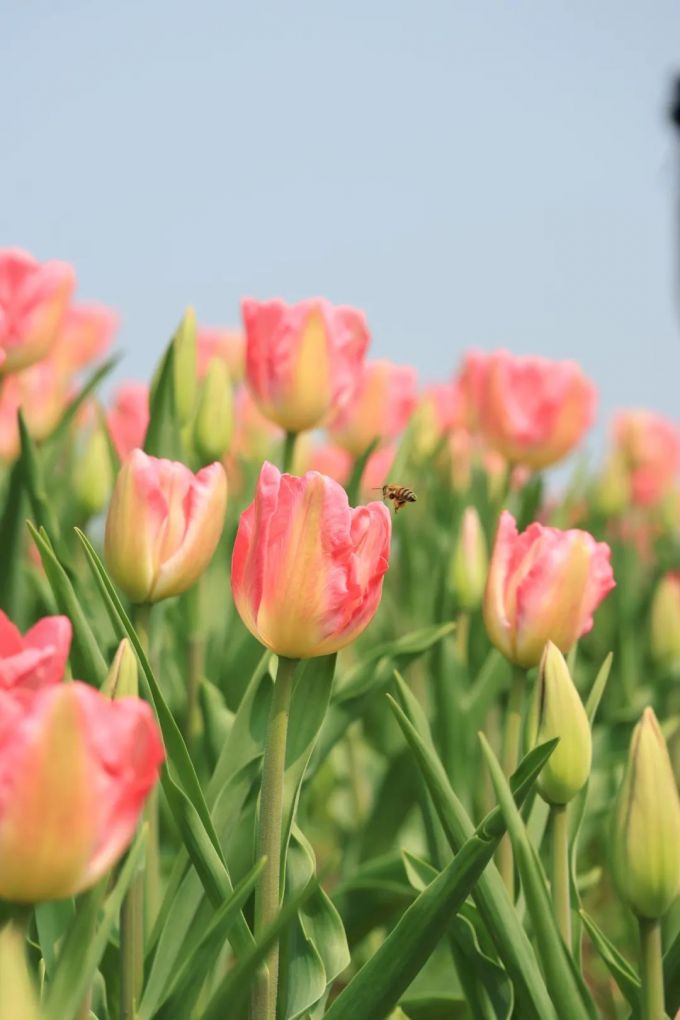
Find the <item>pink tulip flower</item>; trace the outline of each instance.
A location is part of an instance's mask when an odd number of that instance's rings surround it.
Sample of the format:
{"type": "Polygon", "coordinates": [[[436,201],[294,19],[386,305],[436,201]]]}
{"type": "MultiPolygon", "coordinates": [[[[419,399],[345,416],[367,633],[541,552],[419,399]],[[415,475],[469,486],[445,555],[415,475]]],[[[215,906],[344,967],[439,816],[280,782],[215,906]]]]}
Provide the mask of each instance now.
{"type": "Polygon", "coordinates": [[[72,896],[91,886],[110,869],[131,842],[147,795],[156,783],[164,756],[163,745],[150,707],[140,700],[127,698],[112,702],[86,684],[77,682],[49,685],[35,690],[0,691],[0,897],[9,901],[30,903],[72,896]]]}
{"type": "Polygon", "coordinates": [[[326,475],[343,486],[348,482],[352,472],[352,458],[344,449],[327,444],[313,447],[309,453],[308,460],[310,470],[326,475]]]}
{"type": "Polygon", "coordinates": [[[52,261],[41,264],[27,253],[17,249],[0,249],[0,353],[2,357],[2,372],[13,372],[26,367],[41,359],[49,350],[55,341],[65,312],[75,285],[74,269],[65,262],[52,261]]]}
{"type": "Polygon", "coordinates": [[[344,490],[338,483],[314,471],[298,477],[280,473],[272,464],[265,462],[260,473],[255,500],[241,515],[233,552],[231,580],[235,603],[243,622],[259,641],[279,655],[294,658],[308,658],[333,653],[350,643],[368,626],[380,603],[383,576],[388,566],[391,526],[390,514],[383,504],[375,501],[352,510],[344,490]]]}
{"type": "Polygon", "coordinates": [[[467,364],[468,377],[460,382],[470,404],[470,418],[475,420],[486,442],[512,463],[538,470],[554,464],[575,448],[593,421],[596,399],[595,388],[574,361],[552,361],[539,357],[518,357],[502,350],[489,355],[476,355],[467,364]]]}
{"type": "Polygon", "coordinates": [[[351,401],[335,415],[328,428],[333,441],[355,456],[360,456],[377,437],[383,444],[395,439],[405,428],[418,402],[416,370],[409,366],[400,366],[384,359],[365,363],[357,389],[351,401]]]}
{"type": "Polygon", "coordinates": [[[48,437],[55,429],[67,407],[71,396],[69,380],[57,369],[52,357],[46,357],[28,368],[5,377],[0,388],[0,460],[11,463],[20,453],[20,436],[16,412],[21,408],[28,432],[38,442],[48,437]]]}
{"type": "Polygon", "coordinates": [[[241,304],[246,336],[246,380],[254,399],[265,416],[289,432],[298,432],[321,426],[331,413],[344,406],[353,394],[369,340],[369,332],[363,313],[348,307],[334,306],[325,299],[310,299],[291,306],[278,299],[266,302],[245,299],[241,304]]]}
{"type": "Polygon", "coordinates": [[[214,357],[226,363],[231,381],[235,384],[242,383],[245,373],[245,338],[243,333],[239,330],[200,326],[197,331],[197,374],[199,379],[204,378],[209,363],[214,357]]]}
{"type": "Polygon", "coordinates": [[[615,584],[610,561],[610,549],[606,543],[598,543],[589,533],[575,529],[564,531],[533,522],[523,534],[518,534],[514,518],[504,510],[501,515],[492,556],[484,600],[484,618],[489,638],[511,662],[524,667],[537,665],[549,639],[565,654],[581,636],[592,629],[594,611],[615,584]]]}
{"type": "Polygon", "coordinates": [[[149,387],[144,383],[128,382],[120,385],[116,391],[113,406],[107,414],[107,423],[113,444],[120,460],[124,460],[133,449],[143,446],[150,418],[149,399],[149,387]]]}
{"type": "Polygon", "coordinates": [[[62,679],[71,644],[72,629],[69,619],[64,616],[54,616],[44,617],[23,635],[4,613],[0,610],[0,690],[10,690],[18,688],[31,689],[56,683],[62,679]]]}
{"type": "Polygon", "coordinates": [[[132,601],[137,603],[154,602],[179,594],[189,588],[204,571],[213,555],[222,532],[227,500],[227,480],[222,464],[214,463],[194,474],[182,463],[152,457],[136,448],[123,464],[116,480],[106,523],[105,538],[105,558],[112,576],[132,601]]]}
{"type": "Polygon", "coordinates": [[[628,473],[632,501],[639,506],[654,506],[671,490],[680,470],[680,426],[661,416],[645,410],[619,412],[614,421],[614,440],[617,452],[628,473]]]}
{"type": "Polygon", "coordinates": [[[68,374],[78,371],[107,351],[119,326],[119,316],[111,309],[103,305],[91,304],[89,305],[73,305],[67,310],[56,338],[52,355],[58,365],[68,374]]]}

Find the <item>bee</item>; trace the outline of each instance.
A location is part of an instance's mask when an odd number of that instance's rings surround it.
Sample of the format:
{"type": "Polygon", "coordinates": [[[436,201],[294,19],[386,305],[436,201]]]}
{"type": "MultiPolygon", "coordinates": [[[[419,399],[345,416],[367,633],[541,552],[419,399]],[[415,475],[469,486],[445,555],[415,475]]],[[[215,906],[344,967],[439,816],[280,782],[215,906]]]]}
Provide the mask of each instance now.
{"type": "Polygon", "coordinates": [[[384,484],[378,491],[382,491],[383,500],[389,500],[393,502],[394,506],[395,514],[404,506],[408,503],[415,503],[417,498],[413,490],[409,487],[391,484],[384,484]]]}

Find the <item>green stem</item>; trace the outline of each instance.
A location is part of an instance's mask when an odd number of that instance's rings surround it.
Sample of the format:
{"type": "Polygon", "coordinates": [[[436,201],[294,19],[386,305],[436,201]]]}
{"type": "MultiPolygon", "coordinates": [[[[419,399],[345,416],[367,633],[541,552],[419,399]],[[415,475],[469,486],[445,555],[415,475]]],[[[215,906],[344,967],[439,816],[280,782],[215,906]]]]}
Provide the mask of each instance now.
{"type": "Polygon", "coordinates": [[[552,827],[552,857],[551,890],[554,915],[566,946],[570,954],[572,949],[569,854],[568,813],[568,805],[552,805],[551,809],[552,827]]]}
{"type": "Polygon", "coordinates": [[[470,617],[469,613],[462,611],[458,617],[455,635],[457,657],[461,664],[467,665],[468,661],[470,625],[470,617]]]}
{"type": "Polygon", "coordinates": [[[201,681],[203,677],[205,658],[205,640],[201,634],[188,639],[188,674],[187,697],[185,728],[185,738],[190,751],[193,745],[198,729],[198,694],[201,681]]]}
{"type": "MultiPolygon", "coordinates": [[[[526,682],[526,673],[521,667],[513,666],[511,686],[508,702],[506,709],[502,760],[503,770],[506,776],[510,776],[516,769],[519,757],[523,705],[526,682]]],[[[501,841],[498,852],[498,867],[509,894],[514,898],[514,867],[512,849],[510,839],[507,834],[501,841]]]]}
{"type": "Polygon", "coordinates": [[[291,473],[293,466],[295,447],[298,433],[292,432],[286,432],[283,451],[283,473],[291,473]]]}
{"type": "Polygon", "coordinates": [[[664,1020],[665,1013],[662,956],[661,926],[659,921],[639,918],[640,943],[641,951],[641,977],[642,981],[641,1012],[641,1020],[664,1020]]]}
{"type": "MultiPolygon", "coordinates": [[[[280,657],[270,712],[264,755],[257,840],[257,858],[266,857],[266,862],[257,887],[255,897],[255,939],[259,939],[263,932],[276,916],[279,908],[281,892],[280,888],[283,786],[288,723],[294,675],[298,660],[280,657]]],[[[255,983],[251,1005],[251,1020],[276,1020],[276,1011],[278,972],[278,943],[272,950],[266,962],[267,970],[255,983]]]]}

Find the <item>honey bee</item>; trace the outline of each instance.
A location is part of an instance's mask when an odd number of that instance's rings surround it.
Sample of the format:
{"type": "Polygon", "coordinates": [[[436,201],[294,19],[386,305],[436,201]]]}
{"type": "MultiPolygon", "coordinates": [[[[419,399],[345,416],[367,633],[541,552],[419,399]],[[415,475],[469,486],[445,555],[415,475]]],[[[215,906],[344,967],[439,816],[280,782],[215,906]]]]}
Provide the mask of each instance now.
{"type": "Polygon", "coordinates": [[[416,502],[417,498],[413,490],[409,487],[391,484],[384,484],[378,491],[382,491],[383,500],[389,500],[393,502],[394,506],[395,514],[399,511],[399,509],[408,503],[412,503],[416,502]]]}

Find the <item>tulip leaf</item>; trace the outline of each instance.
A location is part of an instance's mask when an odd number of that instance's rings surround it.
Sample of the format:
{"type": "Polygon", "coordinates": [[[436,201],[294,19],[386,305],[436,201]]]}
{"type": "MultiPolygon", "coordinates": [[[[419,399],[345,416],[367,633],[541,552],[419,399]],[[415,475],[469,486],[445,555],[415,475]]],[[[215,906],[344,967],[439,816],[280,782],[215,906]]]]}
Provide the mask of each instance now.
{"type": "Polygon", "coordinates": [[[108,672],[108,667],[68,575],[56,555],[44,530],[39,531],[28,521],[28,527],[40,555],[43,566],[59,610],[70,618],[73,630],[73,638],[70,656],[74,674],[87,682],[99,687],[104,683],[108,672]]]}
{"type": "Polygon", "coordinates": [[[482,748],[510,835],[515,861],[519,869],[523,891],[536,935],[536,944],[544,969],[547,985],[560,1020],[598,1020],[593,1000],[562,939],[555,920],[547,890],[547,881],[540,861],[531,843],[521,816],[515,804],[510,787],[492,750],[484,736],[480,734],[482,748]]]}
{"type": "Polygon", "coordinates": [[[23,468],[23,475],[32,511],[38,527],[44,527],[49,535],[52,544],[63,564],[64,557],[61,548],[61,535],[58,521],[53,511],[52,504],[48,498],[40,454],[26,426],[22,411],[18,411],[18,424],[21,442],[21,461],[23,468]]]}
{"type": "Polygon", "coordinates": [[[115,354],[98,366],[85,382],[74,398],[68,405],[55,428],[49,436],[48,442],[51,446],[62,438],[75,418],[81,408],[103,380],[109,375],[119,362],[121,358],[121,354],[115,354]]]}
{"type": "Polygon", "coordinates": [[[580,910],[580,916],[587,931],[593,945],[602,959],[621,992],[631,1006],[635,1013],[638,1013],[641,1005],[641,981],[633,968],[602,931],[596,923],[584,910],[580,910]]]}
{"type": "Polygon", "coordinates": [[[680,1002],[680,932],[678,932],[675,937],[671,945],[665,953],[663,961],[665,992],[667,1003],[671,1004],[680,1002]]]}
{"type": "Polygon", "coordinates": [[[149,985],[145,990],[139,1009],[138,1020],[173,1020],[177,1017],[190,1017],[205,980],[215,966],[229,931],[256,884],[266,862],[259,860],[234,889],[233,893],[215,914],[209,924],[184,942],[181,965],[176,968],[163,988],[161,997],[151,1001],[148,995],[149,985]]]}
{"type": "Polygon", "coordinates": [[[379,437],[375,437],[363,453],[355,459],[350,477],[345,486],[348,497],[349,506],[356,506],[359,500],[361,489],[361,481],[368,461],[378,446],[379,441],[379,437]]]}
{"type": "Polygon", "coordinates": [[[93,979],[111,934],[117,922],[124,896],[141,863],[146,839],[146,825],[139,832],[126,857],[112,892],[104,899],[107,882],[105,877],[93,889],[79,900],[74,919],[65,937],[59,953],[53,977],[48,986],[45,1004],[45,1020],[60,1020],[75,1016],[93,979]]]}
{"type": "Polygon", "coordinates": [[[0,548],[3,552],[3,567],[0,573],[0,608],[16,621],[19,609],[19,593],[23,570],[23,558],[25,554],[23,536],[24,520],[23,508],[24,500],[24,490],[23,465],[18,459],[12,467],[7,488],[4,494],[4,506],[0,523],[0,548]]]}
{"type": "MultiPolygon", "coordinates": [[[[518,1013],[529,1020],[555,1020],[556,1014],[530,942],[498,871],[491,865],[481,877],[472,894],[480,915],[515,988],[518,1013]]],[[[474,830],[474,826],[451,787],[441,762],[437,756],[423,710],[401,677],[396,673],[398,692],[404,711],[391,701],[395,716],[413,752],[430,794],[447,840],[452,850],[456,853],[474,830]]],[[[557,743],[553,741],[530,752],[523,760],[511,781],[515,796],[519,799],[526,797],[534,780],[557,743]]]]}
{"type": "Polygon", "coordinates": [[[174,335],[166,350],[151,387],[150,400],[150,416],[144,443],[144,451],[151,456],[167,458],[173,460],[184,460],[185,453],[181,435],[181,424],[179,420],[176,403],[175,339],[174,335]]]}
{"type": "MultiPolygon", "coordinates": [[[[87,538],[79,529],[75,529],[103,598],[116,622],[118,638],[129,637],[142,667],[142,677],[155,708],[165,745],[168,758],[161,775],[163,789],[193,863],[214,906],[221,906],[225,898],[234,892],[218,838],[192,762],[178,726],[167,705],[140,641],[96,552],[87,538]]],[[[241,913],[233,932],[235,950],[240,952],[252,945],[252,935],[241,913]]]]}

